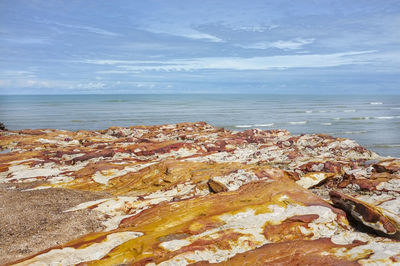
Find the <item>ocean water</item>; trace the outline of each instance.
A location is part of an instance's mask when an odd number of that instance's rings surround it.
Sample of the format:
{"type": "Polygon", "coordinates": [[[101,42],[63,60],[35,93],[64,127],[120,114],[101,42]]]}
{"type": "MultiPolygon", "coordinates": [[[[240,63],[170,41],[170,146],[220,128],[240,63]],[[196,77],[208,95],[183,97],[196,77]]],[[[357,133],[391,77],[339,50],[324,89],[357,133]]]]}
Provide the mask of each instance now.
{"type": "Polygon", "coordinates": [[[29,128],[52,128],[72,130],[85,130],[104,129],[111,126],[125,126],[163,124],[183,122],[205,121],[215,126],[236,130],[243,130],[251,128],[270,129],[288,129],[292,134],[311,133],[324,133],[339,137],[344,137],[356,140],[360,144],[382,155],[400,157],[400,96],[390,96],[374,95],[362,96],[348,95],[344,96],[302,95],[243,95],[239,94],[231,95],[206,94],[192,95],[188,94],[170,95],[68,95],[46,96],[0,96],[0,122],[4,123],[8,129],[13,130],[29,128]]]}

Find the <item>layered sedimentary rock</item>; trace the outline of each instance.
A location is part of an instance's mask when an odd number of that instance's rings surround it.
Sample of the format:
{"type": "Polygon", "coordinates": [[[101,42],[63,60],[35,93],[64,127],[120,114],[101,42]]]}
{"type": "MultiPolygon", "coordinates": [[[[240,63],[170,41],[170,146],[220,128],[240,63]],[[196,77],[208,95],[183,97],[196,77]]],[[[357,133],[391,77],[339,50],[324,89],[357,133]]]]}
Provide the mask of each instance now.
{"type": "Polygon", "coordinates": [[[249,130],[238,132],[221,129],[200,122],[155,126],[141,126],[93,131],[29,130],[1,132],[0,147],[4,150],[0,155],[0,182],[10,184],[28,184],[29,191],[61,189],[91,193],[103,193],[104,197],[61,210],[67,214],[85,210],[101,214],[102,231],[81,236],[77,235],[75,240],[39,252],[13,263],[24,265],[40,263],[117,265],[121,264],[152,265],[225,264],[229,265],[298,264],[387,264],[400,263],[399,221],[400,209],[400,160],[381,157],[350,140],[320,134],[295,136],[284,130],[249,130]],[[357,223],[373,229],[362,231],[357,223]]]}
{"type": "Polygon", "coordinates": [[[354,197],[335,191],[331,191],[330,194],[332,201],[338,206],[352,215],[356,219],[366,225],[378,231],[380,231],[388,235],[399,235],[400,231],[400,217],[394,213],[386,209],[360,200],[354,197]]]}

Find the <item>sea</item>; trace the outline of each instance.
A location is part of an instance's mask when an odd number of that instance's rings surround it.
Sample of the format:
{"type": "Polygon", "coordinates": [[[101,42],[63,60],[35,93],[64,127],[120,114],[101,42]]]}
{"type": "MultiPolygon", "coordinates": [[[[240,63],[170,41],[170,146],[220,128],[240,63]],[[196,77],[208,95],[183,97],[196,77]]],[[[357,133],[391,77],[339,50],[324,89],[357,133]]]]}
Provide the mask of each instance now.
{"type": "Polygon", "coordinates": [[[219,94],[133,94],[129,95],[42,95],[0,96],[0,121],[10,130],[45,128],[50,128],[70,130],[90,130],[105,129],[112,126],[121,126],[150,125],[186,122],[204,121],[214,126],[240,131],[253,128],[258,128],[263,130],[276,129],[288,129],[292,134],[313,133],[322,133],[355,140],[360,144],[384,156],[400,157],[400,95],[293,95],[219,94]]]}

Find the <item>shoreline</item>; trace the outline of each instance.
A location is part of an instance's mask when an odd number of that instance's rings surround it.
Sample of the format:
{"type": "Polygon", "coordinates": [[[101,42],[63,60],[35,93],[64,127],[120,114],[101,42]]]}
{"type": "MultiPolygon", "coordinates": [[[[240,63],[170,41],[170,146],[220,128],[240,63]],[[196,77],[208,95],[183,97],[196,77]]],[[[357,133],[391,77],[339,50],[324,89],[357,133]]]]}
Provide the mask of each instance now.
{"type": "Polygon", "coordinates": [[[146,125],[169,124],[201,120],[206,121],[214,126],[222,127],[232,130],[244,130],[250,128],[236,128],[236,126],[249,126],[265,130],[274,129],[288,129],[293,135],[304,134],[322,133],[356,140],[360,144],[386,156],[400,157],[400,148],[395,146],[400,144],[397,134],[400,130],[400,115],[399,96],[367,96],[349,97],[335,96],[329,97],[322,95],[318,97],[311,95],[296,96],[250,95],[198,95],[194,96],[186,95],[131,95],[65,96],[42,96],[34,98],[27,96],[20,98],[5,98],[0,105],[0,120],[11,130],[22,130],[26,128],[52,128],[68,130],[102,130],[112,126],[128,127],[132,125],[146,125]]]}
{"type": "MultiPolygon", "coordinates": [[[[382,247],[389,250],[399,248],[400,212],[397,207],[400,197],[397,184],[400,184],[400,159],[379,156],[351,140],[322,134],[291,135],[287,130],[255,130],[233,131],[214,127],[204,122],[148,126],[116,127],[95,131],[70,131],[47,129],[0,131],[0,148],[9,152],[0,153],[0,223],[8,225],[2,228],[1,265],[20,259],[20,263],[46,262],[73,263],[100,260],[104,263],[122,263],[120,254],[131,262],[174,264],[180,262],[239,262],[241,254],[249,254],[251,260],[268,245],[282,251],[288,248],[284,244],[302,240],[316,250],[313,258],[323,261],[322,253],[328,252],[331,262],[355,262],[361,259],[337,254],[333,250],[340,247],[349,252],[357,252],[359,246],[367,240],[372,253],[363,261],[376,262],[375,257],[382,256],[382,247]],[[132,252],[125,243],[134,246],[142,245],[144,250],[132,252]],[[329,244],[321,245],[322,239],[329,239],[329,244]],[[50,256],[51,250],[58,254],[57,258],[50,256]],[[42,255],[33,255],[42,251],[42,255]]],[[[278,262],[282,258],[277,254],[270,260],[278,262]]],[[[296,254],[306,261],[310,258],[296,254]]],[[[392,261],[392,257],[388,256],[382,259],[392,261]]]]}

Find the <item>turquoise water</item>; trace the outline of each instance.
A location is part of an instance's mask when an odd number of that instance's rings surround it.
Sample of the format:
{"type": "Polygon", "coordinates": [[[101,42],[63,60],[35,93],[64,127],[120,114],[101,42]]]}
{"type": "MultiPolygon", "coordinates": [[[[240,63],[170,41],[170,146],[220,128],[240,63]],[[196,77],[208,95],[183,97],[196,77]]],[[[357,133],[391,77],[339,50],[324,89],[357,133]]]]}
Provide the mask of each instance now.
{"type": "Polygon", "coordinates": [[[205,121],[215,126],[238,130],[244,130],[250,128],[271,129],[280,128],[287,129],[294,134],[309,133],[326,133],[334,136],[350,138],[367,147],[383,155],[400,157],[400,96],[353,96],[291,95],[191,95],[187,94],[173,95],[155,95],[84,95],[32,96],[0,96],[0,120],[11,130],[30,128],[52,128],[72,130],[87,129],[102,129],[112,126],[124,126],[162,124],[192,121],[205,121]]]}

